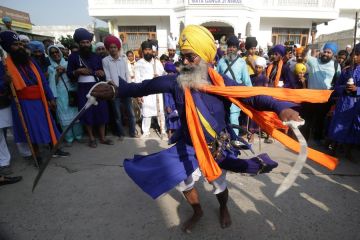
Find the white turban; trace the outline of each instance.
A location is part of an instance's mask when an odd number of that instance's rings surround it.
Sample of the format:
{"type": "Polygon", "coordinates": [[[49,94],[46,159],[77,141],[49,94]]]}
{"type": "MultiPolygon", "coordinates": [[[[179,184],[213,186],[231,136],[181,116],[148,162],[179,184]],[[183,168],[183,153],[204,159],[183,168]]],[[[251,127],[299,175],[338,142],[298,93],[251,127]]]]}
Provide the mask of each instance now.
{"type": "Polygon", "coordinates": [[[19,35],[20,42],[21,41],[25,41],[30,42],[30,38],[26,35],[19,35]]]}
{"type": "Polygon", "coordinates": [[[105,46],[103,42],[97,42],[95,45],[95,49],[99,48],[100,47],[104,47],[105,49],[105,46]]]}
{"type": "Polygon", "coordinates": [[[259,66],[263,66],[261,67],[266,68],[266,59],[262,57],[258,57],[255,61],[255,65],[259,66]]]}

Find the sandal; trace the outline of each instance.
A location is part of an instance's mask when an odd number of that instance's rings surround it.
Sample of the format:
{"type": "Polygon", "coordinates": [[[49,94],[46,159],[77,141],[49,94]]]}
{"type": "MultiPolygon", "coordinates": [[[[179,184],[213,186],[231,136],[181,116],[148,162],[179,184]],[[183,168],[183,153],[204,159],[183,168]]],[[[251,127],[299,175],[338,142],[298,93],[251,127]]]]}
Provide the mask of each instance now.
{"type": "Polygon", "coordinates": [[[96,140],[90,140],[88,144],[88,146],[92,148],[96,148],[97,146],[96,140]]]}
{"type": "Polygon", "coordinates": [[[4,177],[0,177],[0,186],[3,185],[16,183],[22,180],[22,177],[20,176],[12,177],[8,177],[2,176],[4,177]]]}
{"type": "Polygon", "coordinates": [[[100,141],[101,144],[108,145],[114,145],[113,141],[109,139],[104,139],[106,140],[100,141]]]}

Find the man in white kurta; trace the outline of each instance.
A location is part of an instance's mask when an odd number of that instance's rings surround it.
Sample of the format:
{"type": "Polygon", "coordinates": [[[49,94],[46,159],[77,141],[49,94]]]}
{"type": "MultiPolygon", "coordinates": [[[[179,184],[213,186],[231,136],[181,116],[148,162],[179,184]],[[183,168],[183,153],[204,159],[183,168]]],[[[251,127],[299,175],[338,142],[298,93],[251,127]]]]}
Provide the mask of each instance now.
{"type": "MultiPolygon", "coordinates": [[[[156,116],[159,124],[162,138],[166,138],[165,121],[163,101],[163,94],[155,94],[142,97],[141,101],[142,107],[142,129],[143,133],[142,138],[147,138],[150,134],[151,118],[156,116]]],[[[141,45],[143,56],[135,65],[135,82],[139,83],[144,80],[151,79],[158,76],[164,75],[164,69],[160,61],[153,57],[152,48],[152,41],[144,41],[141,45]]]]}

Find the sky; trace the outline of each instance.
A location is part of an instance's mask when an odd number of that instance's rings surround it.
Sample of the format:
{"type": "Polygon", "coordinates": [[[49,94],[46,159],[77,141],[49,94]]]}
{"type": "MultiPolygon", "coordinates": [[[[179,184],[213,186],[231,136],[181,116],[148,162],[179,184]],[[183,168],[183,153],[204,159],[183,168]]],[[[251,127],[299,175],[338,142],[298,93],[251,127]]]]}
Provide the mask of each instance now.
{"type": "MultiPolygon", "coordinates": [[[[84,25],[93,24],[93,18],[88,15],[88,0],[1,0],[0,5],[6,7],[25,12],[29,13],[31,21],[34,25],[84,25]]],[[[97,26],[103,27],[107,27],[106,23],[102,21],[97,21],[97,26]]]]}

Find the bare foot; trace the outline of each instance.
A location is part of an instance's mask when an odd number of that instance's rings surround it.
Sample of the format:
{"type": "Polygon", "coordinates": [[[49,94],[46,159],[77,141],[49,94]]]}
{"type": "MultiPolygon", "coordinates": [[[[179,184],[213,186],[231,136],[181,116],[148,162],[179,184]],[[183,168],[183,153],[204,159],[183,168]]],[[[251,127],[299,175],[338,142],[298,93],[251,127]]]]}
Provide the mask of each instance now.
{"type": "Polygon", "coordinates": [[[195,211],[190,219],[189,219],[183,224],[182,229],[185,233],[191,233],[192,228],[195,226],[195,225],[200,219],[203,215],[203,214],[202,210],[198,210],[200,211],[195,211]]]}
{"type": "Polygon", "coordinates": [[[226,228],[230,227],[232,223],[230,215],[227,207],[225,206],[226,207],[221,207],[219,208],[220,212],[220,222],[221,228],[226,228]]]}

